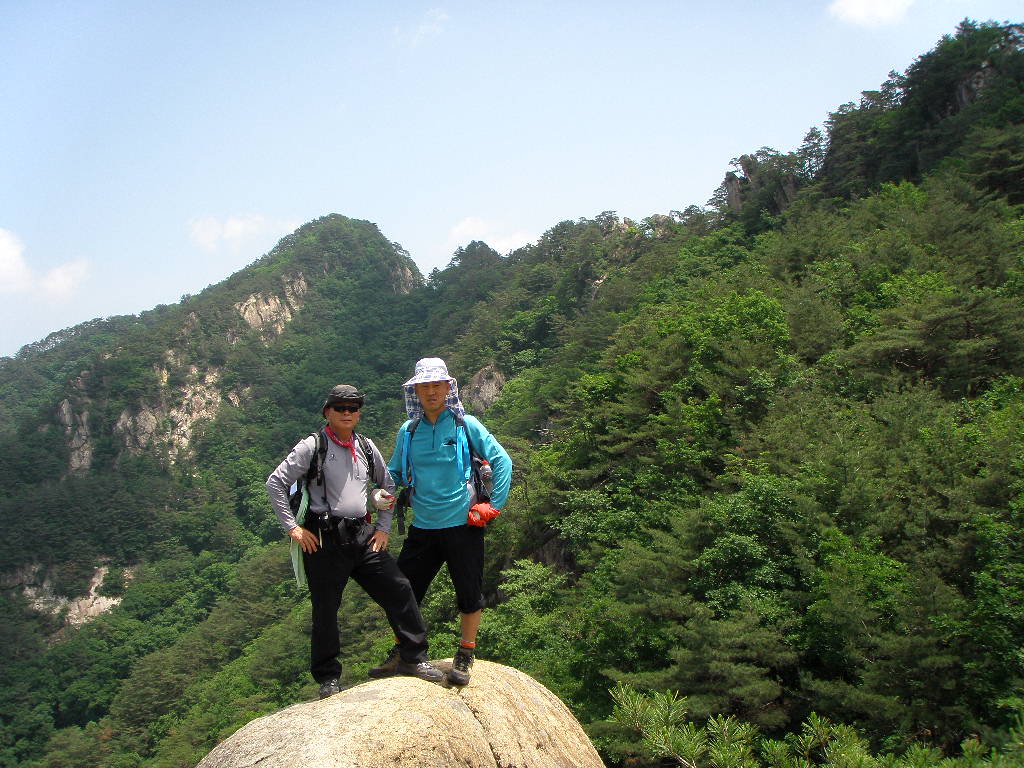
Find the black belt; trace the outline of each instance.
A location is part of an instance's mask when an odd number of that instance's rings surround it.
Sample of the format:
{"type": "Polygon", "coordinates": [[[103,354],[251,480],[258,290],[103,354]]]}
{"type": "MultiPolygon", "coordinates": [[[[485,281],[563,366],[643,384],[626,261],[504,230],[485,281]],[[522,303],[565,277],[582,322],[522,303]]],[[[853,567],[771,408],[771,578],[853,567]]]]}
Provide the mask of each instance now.
{"type": "Polygon", "coordinates": [[[317,523],[319,528],[324,529],[335,529],[341,526],[357,528],[366,523],[365,517],[342,517],[331,515],[325,515],[321,513],[317,515],[317,523]]]}
{"type": "Polygon", "coordinates": [[[322,539],[324,535],[336,537],[338,542],[343,545],[354,544],[366,544],[373,532],[369,530],[370,526],[364,517],[350,518],[330,516],[326,518],[320,516],[318,520],[322,539]]]}

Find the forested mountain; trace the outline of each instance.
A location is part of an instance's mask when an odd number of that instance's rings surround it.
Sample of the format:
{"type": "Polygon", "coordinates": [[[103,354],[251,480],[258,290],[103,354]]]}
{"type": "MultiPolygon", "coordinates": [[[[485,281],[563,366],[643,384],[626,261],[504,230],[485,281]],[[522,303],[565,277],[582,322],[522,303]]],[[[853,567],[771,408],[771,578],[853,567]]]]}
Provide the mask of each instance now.
{"type": "MultiPolygon", "coordinates": [[[[1024,759],[1024,37],[1021,26],[965,22],[905,72],[839,109],[793,153],[764,148],[740,157],[708,205],[632,222],[610,213],[554,225],[537,243],[504,256],[473,242],[424,280],[409,257],[371,224],[334,215],[308,223],[237,275],[175,305],[71,328],[0,362],[1,520],[8,532],[0,546],[0,766],[192,766],[216,742],[255,716],[316,694],[306,672],[309,616],[262,486],[269,469],[314,425],[324,391],[341,380],[369,393],[362,427],[386,449],[404,414],[398,388],[419,356],[445,356],[477,409],[513,455],[517,469],[511,502],[488,531],[488,599],[480,640],[481,656],[518,667],[555,691],[584,723],[609,765],[652,765],[699,754],[701,738],[717,750],[716,765],[937,765],[942,755],[965,755],[959,765],[1021,765],[1024,759]],[[98,591],[117,605],[76,628],[30,603],[42,591],[78,597],[104,572],[98,591]],[[660,712],[666,729],[641,741],[645,715],[660,712]],[[668,690],[686,696],[686,719],[669,703],[668,690]]],[[[359,681],[392,641],[378,609],[352,588],[341,615],[346,682],[359,681]]],[[[450,588],[440,579],[424,604],[435,658],[450,655],[456,618],[450,588]]]]}

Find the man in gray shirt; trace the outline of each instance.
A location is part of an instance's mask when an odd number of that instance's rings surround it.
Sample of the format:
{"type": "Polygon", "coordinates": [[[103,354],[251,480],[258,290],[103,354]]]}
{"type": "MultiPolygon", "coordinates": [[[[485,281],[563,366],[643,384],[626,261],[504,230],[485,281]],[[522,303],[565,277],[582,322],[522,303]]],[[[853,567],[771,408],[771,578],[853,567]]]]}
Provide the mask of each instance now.
{"type": "Polygon", "coordinates": [[[387,550],[392,514],[394,484],[381,453],[371,441],[355,432],[364,398],[353,385],[335,385],[324,402],[322,413],[328,423],[319,434],[302,439],[270,475],[266,483],[272,506],[282,526],[302,550],[302,566],[309,586],[312,605],[311,674],[320,685],[321,699],[340,691],[340,641],[337,619],[342,593],[351,576],[385,612],[401,649],[397,672],[436,682],[444,679],[441,671],[427,662],[426,628],[410,584],[387,550]],[[309,507],[300,526],[289,504],[289,488],[305,477],[318,455],[318,444],[327,447],[319,452],[318,472],[308,482],[309,507]],[[367,502],[371,481],[384,491],[373,494],[381,503],[367,502]],[[377,505],[379,512],[376,524],[370,524],[368,510],[377,505]]]}

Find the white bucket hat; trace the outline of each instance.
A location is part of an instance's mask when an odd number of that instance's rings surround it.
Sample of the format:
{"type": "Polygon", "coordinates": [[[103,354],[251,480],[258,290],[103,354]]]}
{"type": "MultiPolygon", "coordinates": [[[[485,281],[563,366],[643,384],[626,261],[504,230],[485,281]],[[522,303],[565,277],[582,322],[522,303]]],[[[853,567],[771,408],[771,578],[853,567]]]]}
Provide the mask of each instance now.
{"type": "Polygon", "coordinates": [[[444,361],[440,358],[421,358],[415,365],[414,376],[403,384],[407,387],[416,385],[416,384],[439,381],[455,381],[448,373],[447,367],[444,361]]]}
{"type": "Polygon", "coordinates": [[[445,407],[462,417],[465,415],[465,409],[459,397],[457,380],[449,375],[445,362],[440,358],[422,358],[416,363],[413,377],[404,383],[403,388],[406,410],[409,419],[421,418],[423,414],[423,409],[415,390],[416,384],[440,381],[449,381],[449,390],[445,400],[445,407]]]}

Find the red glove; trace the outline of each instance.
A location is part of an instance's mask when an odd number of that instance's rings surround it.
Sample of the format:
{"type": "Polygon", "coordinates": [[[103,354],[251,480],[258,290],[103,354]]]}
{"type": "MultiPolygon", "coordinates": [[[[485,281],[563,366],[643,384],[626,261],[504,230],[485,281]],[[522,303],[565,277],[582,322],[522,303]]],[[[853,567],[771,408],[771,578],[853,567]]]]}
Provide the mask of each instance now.
{"type": "Polygon", "coordinates": [[[482,502],[472,506],[469,510],[468,515],[468,524],[476,526],[483,527],[491,520],[500,514],[500,510],[495,508],[488,502],[482,502]]]}

